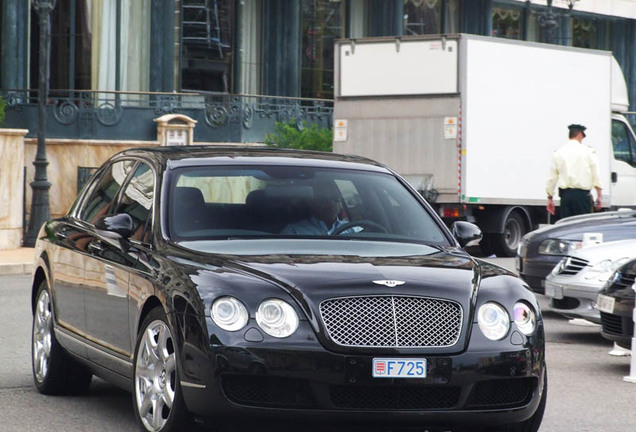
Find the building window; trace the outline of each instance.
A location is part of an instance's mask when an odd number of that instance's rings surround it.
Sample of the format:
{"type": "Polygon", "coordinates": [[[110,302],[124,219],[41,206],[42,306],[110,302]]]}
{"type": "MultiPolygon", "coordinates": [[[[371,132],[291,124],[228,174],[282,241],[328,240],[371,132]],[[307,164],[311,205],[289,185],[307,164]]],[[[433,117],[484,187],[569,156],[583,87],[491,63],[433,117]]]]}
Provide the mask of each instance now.
{"type": "MultiPolygon", "coordinates": [[[[51,62],[50,85],[53,94],[55,89],[86,90],[101,90],[148,91],[150,26],[150,0],[119,0],[108,2],[95,2],[91,0],[58,1],[50,17],[51,21],[51,62]]],[[[30,88],[37,88],[39,80],[39,29],[37,13],[32,9],[30,64],[30,88]]]]}
{"type": "Polygon", "coordinates": [[[518,9],[511,9],[499,7],[493,7],[492,12],[492,36],[494,37],[523,40],[524,20],[524,15],[522,10],[518,9]]]}
{"type": "MultiPolygon", "coordinates": [[[[87,90],[91,89],[91,48],[92,40],[90,32],[91,18],[89,0],[74,0],[63,2],[58,2],[50,17],[51,26],[50,89],[68,89],[87,90]]],[[[31,23],[31,49],[30,88],[38,88],[39,78],[38,68],[39,62],[39,38],[40,30],[38,14],[32,8],[31,23]]]]}
{"type": "Polygon", "coordinates": [[[404,0],[404,31],[405,35],[413,35],[436,34],[441,33],[441,21],[443,2],[442,0],[404,0]]]}
{"type": "Polygon", "coordinates": [[[301,51],[302,67],[301,96],[311,98],[333,98],[334,40],[344,37],[344,2],[329,0],[302,0],[301,9],[302,53],[301,51]]]}
{"type": "Polygon", "coordinates": [[[459,5],[460,0],[445,0],[445,20],[443,29],[443,33],[458,33],[461,31],[460,24],[461,14],[460,3],[459,5]]]}
{"type": "Polygon", "coordinates": [[[241,44],[240,49],[240,63],[238,72],[240,75],[240,85],[234,85],[234,92],[246,94],[259,94],[261,90],[262,66],[262,58],[263,54],[262,45],[263,36],[262,25],[262,0],[242,0],[242,5],[240,11],[242,24],[240,29],[236,29],[241,33],[240,40],[241,44]]]}
{"type": "Polygon", "coordinates": [[[235,30],[235,0],[182,0],[182,35],[181,88],[186,89],[222,92],[228,93],[233,91],[233,61],[235,30]]]}

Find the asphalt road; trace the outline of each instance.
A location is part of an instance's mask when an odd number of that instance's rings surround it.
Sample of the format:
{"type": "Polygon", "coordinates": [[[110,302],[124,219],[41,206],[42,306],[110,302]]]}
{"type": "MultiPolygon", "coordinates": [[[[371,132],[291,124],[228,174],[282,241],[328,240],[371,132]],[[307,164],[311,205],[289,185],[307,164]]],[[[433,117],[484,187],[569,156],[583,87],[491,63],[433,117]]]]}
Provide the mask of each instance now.
{"type": "MultiPolygon", "coordinates": [[[[0,276],[0,432],[64,431],[74,432],[137,431],[130,395],[100,380],[94,380],[89,394],[83,397],[48,397],[38,394],[32,384],[30,360],[30,338],[31,318],[28,293],[30,280],[29,276],[0,276]]],[[[541,432],[636,431],[636,384],[624,382],[623,377],[630,374],[630,358],[609,356],[612,344],[601,337],[597,328],[571,325],[567,320],[549,311],[545,299],[541,296],[547,335],[547,357],[549,376],[548,403],[541,432]]],[[[493,260],[509,267],[511,261],[493,260]]]]}

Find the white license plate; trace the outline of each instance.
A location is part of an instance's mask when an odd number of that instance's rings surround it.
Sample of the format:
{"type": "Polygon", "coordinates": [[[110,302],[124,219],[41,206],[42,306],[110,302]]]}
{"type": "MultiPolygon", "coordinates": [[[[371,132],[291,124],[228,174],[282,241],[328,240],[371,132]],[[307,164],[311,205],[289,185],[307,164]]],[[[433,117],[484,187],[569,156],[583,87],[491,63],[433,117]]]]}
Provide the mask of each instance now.
{"type": "Polygon", "coordinates": [[[372,373],[374,378],[426,378],[426,368],[427,360],[420,358],[373,358],[373,369],[372,373]]]}
{"type": "Polygon", "coordinates": [[[596,306],[599,311],[612,314],[614,311],[615,302],[615,298],[600,294],[598,294],[596,302],[596,306]]]}
{"type": "Polygon", "coordinates": [[[546,282],[545,287],[545,295],[556,299],[563,299],[563,290],[562,286],[553,284],[548,282],[546,282]]]}

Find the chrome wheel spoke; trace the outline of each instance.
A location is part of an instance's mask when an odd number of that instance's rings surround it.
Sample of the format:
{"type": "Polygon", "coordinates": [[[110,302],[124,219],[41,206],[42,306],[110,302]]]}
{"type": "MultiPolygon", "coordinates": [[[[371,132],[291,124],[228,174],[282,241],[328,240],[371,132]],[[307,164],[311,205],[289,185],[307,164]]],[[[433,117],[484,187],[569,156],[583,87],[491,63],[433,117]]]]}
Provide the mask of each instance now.
{"type": "Polygon", "coordinates": [[[163,401],[165,405],[168,409],[171,409],[173,404],[174,398],[174,390],[170,385],[166,385],[163,391],[162,398],[163,401]]]}
{"type": "Polygon", "coordinates": [[[168,327],[162,320],[152,322],[145,330],[141,339],[135,367],[135,393],[139,414],[144,425],[149,430],[157,431],[161,429],[166,423],[174,402],[175,388],[176,361],[174,352],[172,336],[168,327]]]}
{"type": "Polygon", "coordinates": [[[163,425],[167,419],[163,418],[163,408],[164,404],[162,399],[160,398],[158,399],[154,399],[153,402],[153,424],[158,426],[161,427],[159,425],[163,426],[163,425]]]}
{"type": "Polygon", "coordinates": [[[139,409],[140,414],[142,418],[144,418],[148,419],[153,411],[153,399],[151,393],[145,393],[139,409]]]}
{"type": "Polygon", "coordinates": [[[51,350],[52,315],[51,310],[50,298],[47,291],[42,291],[38,299],[34,316],[32,358],[35,375],[37,380],[41,382],[46,378],[48,371],[49,361],[51,350]]]}

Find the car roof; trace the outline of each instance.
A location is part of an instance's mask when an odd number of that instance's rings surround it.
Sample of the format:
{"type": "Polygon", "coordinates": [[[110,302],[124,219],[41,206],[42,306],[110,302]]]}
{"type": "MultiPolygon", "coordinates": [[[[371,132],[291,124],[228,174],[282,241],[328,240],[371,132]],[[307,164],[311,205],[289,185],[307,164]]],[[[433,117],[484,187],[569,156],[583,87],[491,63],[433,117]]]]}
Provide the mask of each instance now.
{"type": "Polygon", "coordinates": [[[350,155],[345,155],[328,152],[304,150],[284,149],[262,146],[252,146],[248,147],[220,145],[198,145],[194,146],[177,146],[145,147],[125,150],[119,153],[114,157],[136,156],[150,159],[159,164],[168,166],[172,168],[207,165],[211,163],[218,165],[290,165],[358,169],[386,172],[390,171],[387,167],[379,163],[363,157],[350,155]]]}
{"type": "Polygon", "coordinates": [[[629,212],[624,212],[623,215],[604,218],[586,219],[559,224],[551,225],[543,227],[529,233],[524,236],[525,240],[533,243],[542,241],[547,238],[554,238],[568,240],[582,240],[584,233],[599,233],[603,234],[603,241],[615,241],[615,240],[636,238],[636,217],[629,212]]]}

